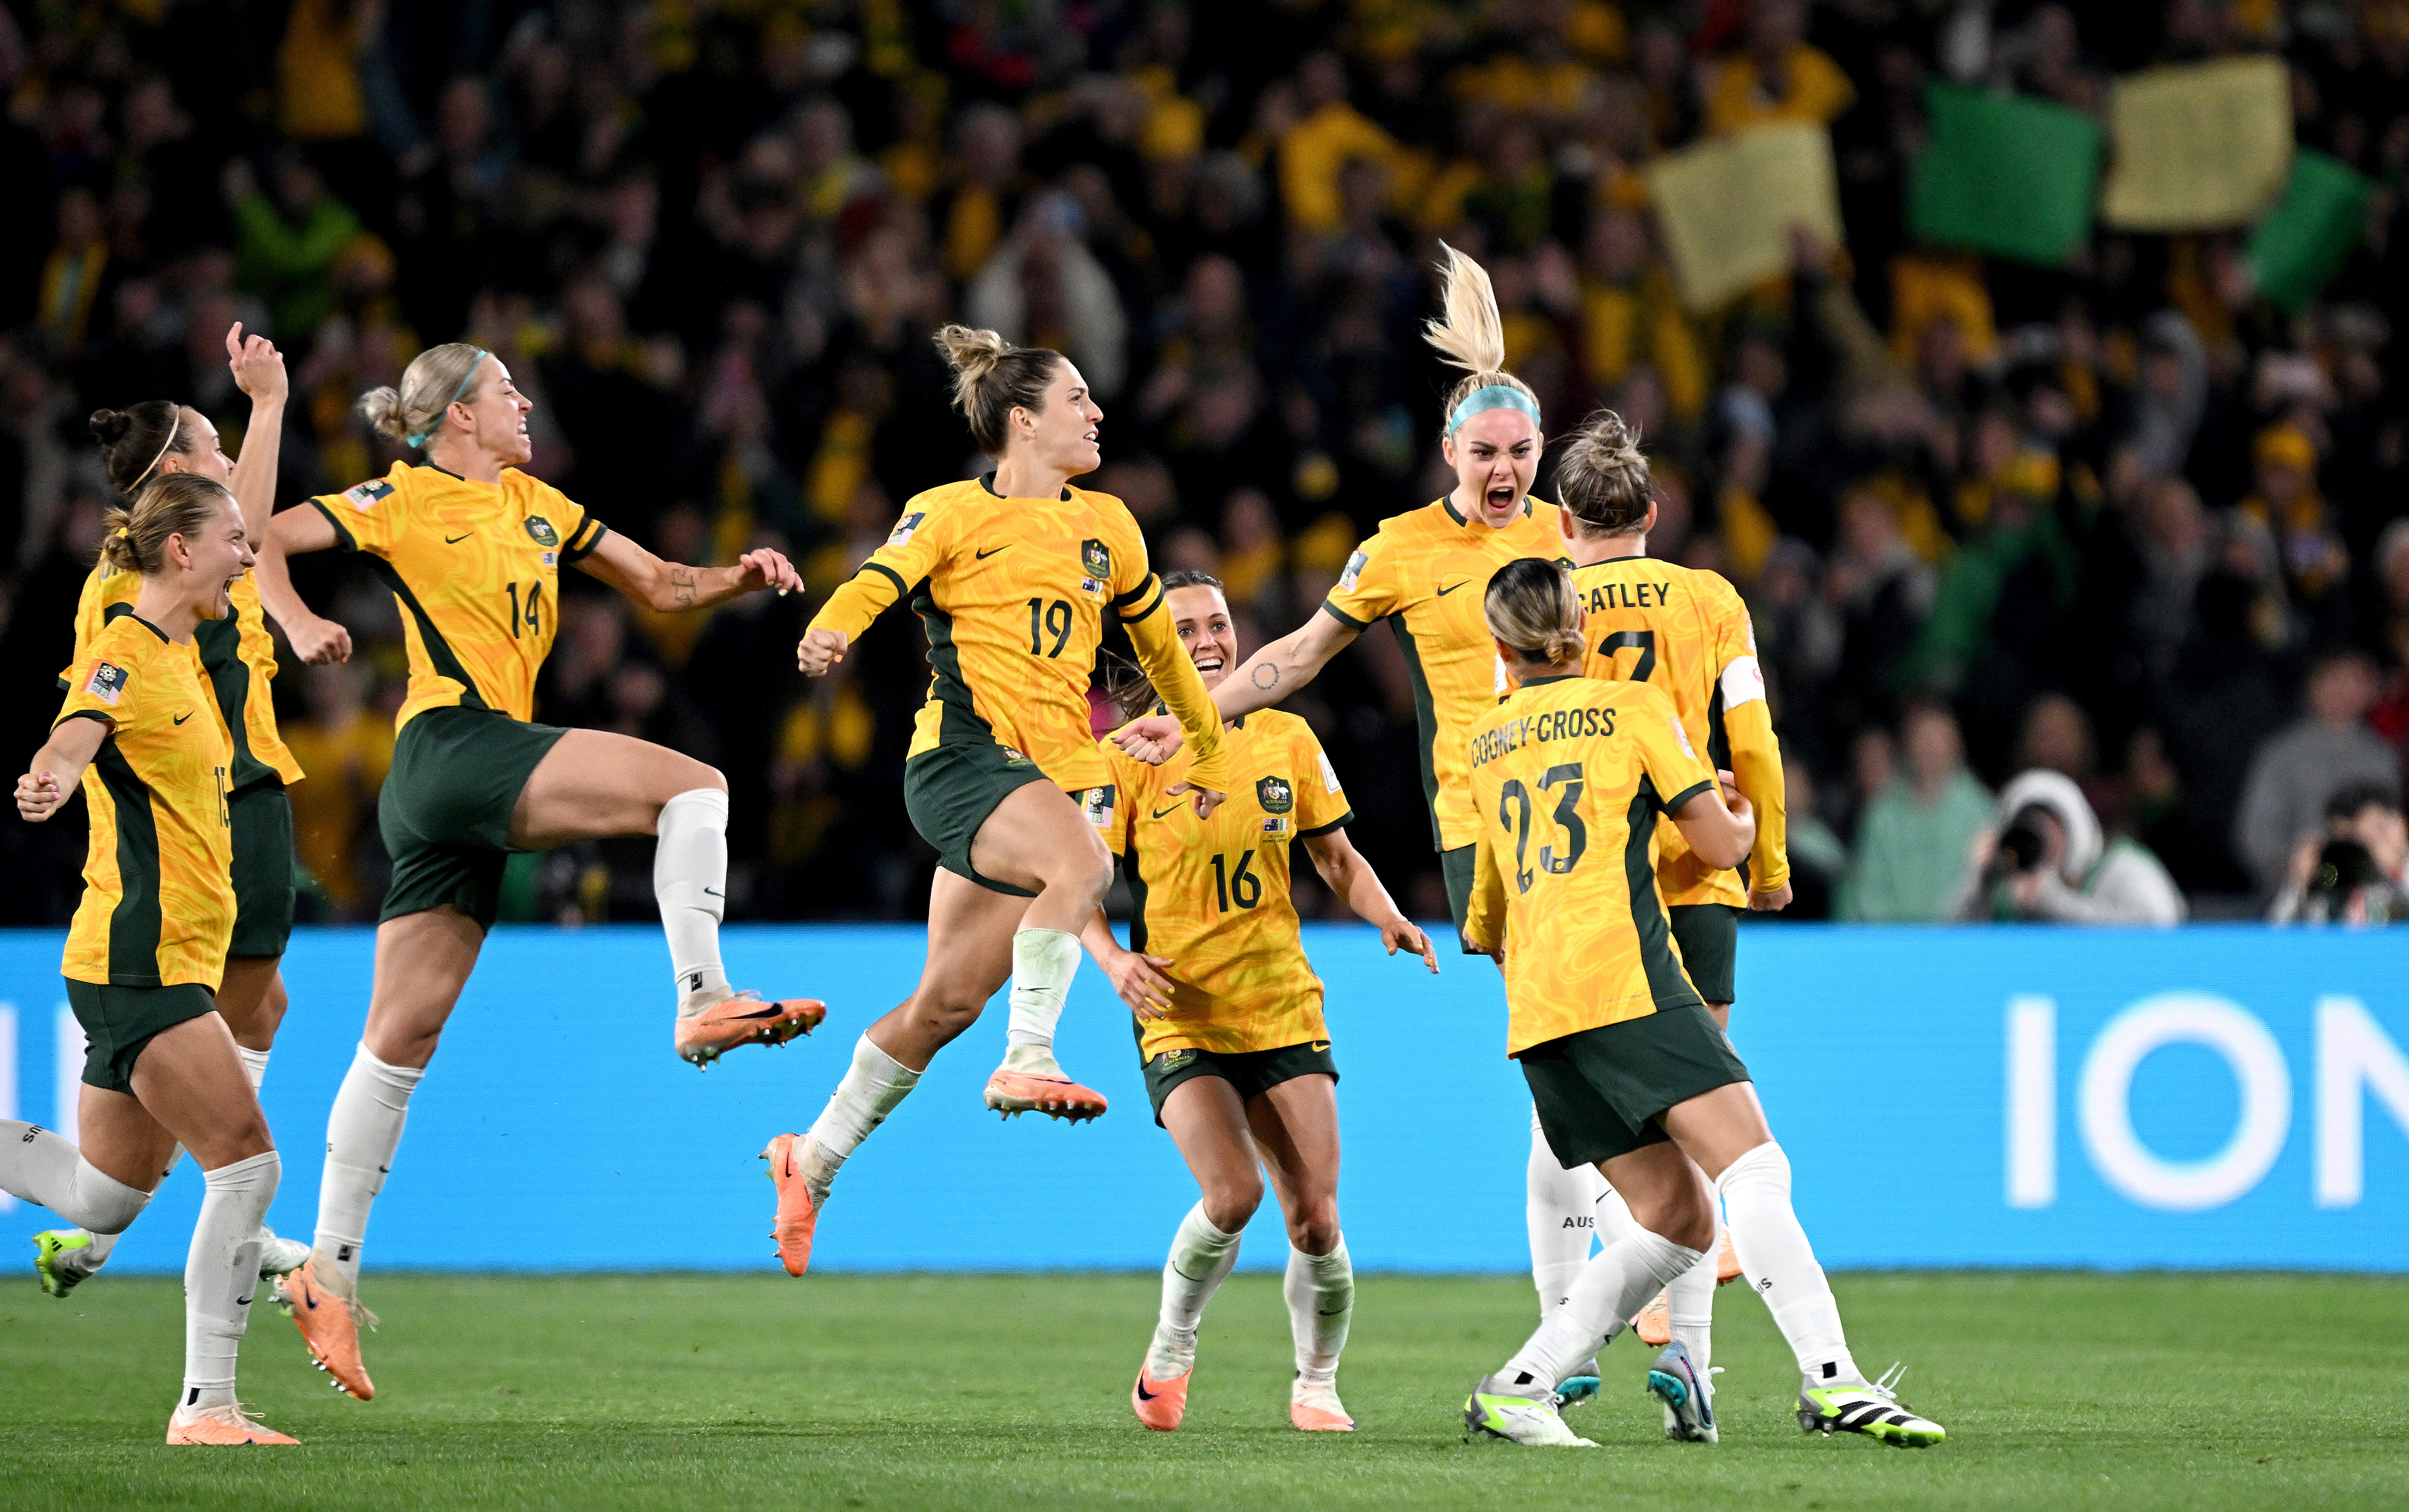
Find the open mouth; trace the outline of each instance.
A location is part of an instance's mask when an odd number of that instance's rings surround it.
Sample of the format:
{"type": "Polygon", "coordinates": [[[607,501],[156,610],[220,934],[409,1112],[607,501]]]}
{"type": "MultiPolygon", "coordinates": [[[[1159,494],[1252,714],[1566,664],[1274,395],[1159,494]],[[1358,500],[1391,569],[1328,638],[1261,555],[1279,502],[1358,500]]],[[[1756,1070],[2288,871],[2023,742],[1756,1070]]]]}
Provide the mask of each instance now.
{"type": "Polygon", "coordinates": [[[1490,508],[1499,510],[1509,508],[1515,501],[1517,491],[1511,484],[1499,484],[1489,487],[1485,496],[1485,501],[1490,508]]]}
{"type": "Polygon", "coordinates": [[[1197,659],[1195,664],[1200,673],[1217,672],[1222,670],[1225,664],[1223,658],[1217,654],[1197,659]]]}

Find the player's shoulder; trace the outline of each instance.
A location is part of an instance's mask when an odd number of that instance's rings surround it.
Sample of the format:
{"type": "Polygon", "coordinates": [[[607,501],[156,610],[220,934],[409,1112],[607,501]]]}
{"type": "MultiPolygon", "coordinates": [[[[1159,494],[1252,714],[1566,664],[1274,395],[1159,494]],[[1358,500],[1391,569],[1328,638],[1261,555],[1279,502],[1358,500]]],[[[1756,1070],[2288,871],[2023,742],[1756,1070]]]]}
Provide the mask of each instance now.
{"type": "Polygon", "coordinates": [[[176,664],[167,654],[174,644],[165,633],[131,612],[111,616],[90,639],[77,663],[82,690],[112,705],[137,674],[146,682],[176,664]]]}
{"type": "Polygon", "coordinates": [[[891,533],[887,544],[902,546],[923,529],[942,529],[966,518],[974,521],[1002,502],[978,477],[950,482],[921,491],[907,499],[891,533]]]}
{"type": "Polygon", "coordinates": [[[573,502],[560,490],[547,482],[514,468],[505,468],[499,475],[505,497],[525,510],[548,509],[564,511],[574,507],[573,502]]]}
{"type": "Polygon", "coordinates": [[[1688,567],[1675,562],[1659,560],[1656,565],[1676,583],[1686,586],[1690,592],[1701,600],[1720,608],[1745,610],[1744,602],[1737,587],[1720,572],[1708,569],[1688,567]]]}
{"type": "Polygon", "coordinates": [[[1257,728],[1267,739],[1292,746],[1308,746],[1317,750],[1320,747],[1309,722],[1301,716],[1283,710],[1266,708],[1248,714],[1245,719],[1248,727],[1257,728]]]}

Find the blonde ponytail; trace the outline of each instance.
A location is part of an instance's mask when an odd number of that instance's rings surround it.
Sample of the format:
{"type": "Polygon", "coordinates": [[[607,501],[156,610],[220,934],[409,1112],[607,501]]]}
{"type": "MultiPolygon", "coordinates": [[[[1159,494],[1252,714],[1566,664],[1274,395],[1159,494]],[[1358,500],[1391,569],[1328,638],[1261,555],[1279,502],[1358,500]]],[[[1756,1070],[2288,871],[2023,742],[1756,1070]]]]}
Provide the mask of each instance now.
{"type": "Polygon", "coordinates": [[[1613,536],[1644,530],[1652,497],[1652,481],[1649,465],[1639,449],[1639,432],[1612,410],[1601,410],[1594,413],[1569,441],[1560,458],[1555,477],[1556,502],[1577,518],[1591,534],[1613,536]]]}
{"type": "Polygon", "coordinates": [[[1490,579],[1484,597],[1484,620],[1491,633],[1527,665],[1559,665],[1580,658],[1587,650],[1582,606],[1568,573],[1553,560],[1519,558],[1499,569],[1490,579]]]}
{"type": "Polygon", "coordinates": [[[1465,376],[1453,386],[1447,400],[1443,435],[1451,436],[1471,414],[1493,408],[1520,408],[1531,416],[1535,429],[1540,422],[1536,394],[1519,379],[1504,370],[1505,342],[1502,319],[1490,276],[1477,262],[1441,241],[1443,287],[1441,318],[1425,322],[1424,338],[1450,366],[1464,369],[1465,376]],[[1488,388],[1503,392],[1486,396],[1496,401],[1465,409],[1465,402],[1488,388]]]}

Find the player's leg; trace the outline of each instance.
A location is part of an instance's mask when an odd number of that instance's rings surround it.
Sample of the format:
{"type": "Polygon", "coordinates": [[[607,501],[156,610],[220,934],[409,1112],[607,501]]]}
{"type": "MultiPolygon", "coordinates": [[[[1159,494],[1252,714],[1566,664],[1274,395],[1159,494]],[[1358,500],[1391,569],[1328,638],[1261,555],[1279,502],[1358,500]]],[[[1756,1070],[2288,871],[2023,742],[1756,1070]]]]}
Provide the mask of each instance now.
{"type": "Polygon", "coordinates": [[[815,1027],[825,1016],[825,1005],[808,998],[772,1002],[728,986],[718,938],[725,909],[728,808],[726,780],[714,768],[666,747],[608,731],[574,729],[557,733],[519,788],[511,811],[508,842],[513,849],[541,850],[580,841],[639,834],[656,834],[654,885],[679,998],[674,1041],[681,1057],[705,1067],[729,1048],[750,1043],[779,1044],[815,1027]]]}
{"type": "Polygon", "coordinates": [[[874,1023],[855,1044],[850,1067],[807,1135],[778,1134],[763,1152],[779,1196],[772,1233],[780,1259],[793,1276],[805,1274],[818,1212],[840,1168],[860,1144],[908,1096],[936,1051],[969,1028],[1012,970],[1014,931],[1026,907],[1026,899],[995,891],[941,869],[931,886],[927,953],[922,977],[912,997],[874,1023]]]}
{"type": "MultiPolygon", "coordinates": [[[[1705,903],[1671,906],[1667,911],[1668,929],[1678,946],[1684,972],[1703,1000],[1718,1031],[1725,1034],[1734,990],[1739,909],[1729,905],[1705,903]]],[[[1712,1292],[1717,1281],[1733,1279],[1738,1274],[1736,1260],[1724,1266],[1729,1246],[1719,1226],[1717,1243],[1709,1251],[1713,1260],[1704,1273],[1693,1270],[1670,1285],[1634,1319],[1634,1330],[1644,1343],[1660,1348],[1679,1339],[1702,1378],[1709,1374],[1712,1292]]]]}
{"type": "Polygon", "coordinates": [[[1241,1233],[1260,1204],[1264,1190],[1246,1110],[1231,1082],[1212,1069],[1212,1058],[1202,1054],[1161,1094],[1158,1118],[1174,1140],[1198,1185],[1201,1198],[1176,1229],[1164,1267],[1158,1319],[1132,1394],[1132,1410],[1145,1426],[1165,1432],[1176,1429],[1184,1417],[1203,1312],[1238,1259],[1241,1233]]]}
{"type": "MultiPolygon", "coordinates": [[[[1355,1281],[1339,1220],[1335,1195],[1340,1165],[1340,1143],[1333,1073],[1309,1073],[1277,1081],[1246,1102],[1254,1141],[1284,1213],[1291,1248],[1283,1290],[1290,1314],[1296,1368],[1291,1390],[1291,1418],[1295,1427],[1307,1431],[1351,1431],[1355,1425],[1341,1404],[1334,1379],[1351,1323],[1355,1281]]],[[[1271,1056],[1311,1054],[1301,1045],[1271,1056]]]]}
{"type": "Polygon", "coordinates": [[[1897,1370],[1878,1384],[1864,1376],[1850,1352],[1836,1302],[1791,1203],[1791,1169],[1785,1154],[1773,1139],[1751,1084],[1737,1082],[1687,1100],[1664,1114],[1665,1128],[1712,1180],[1723,1201],[1740,1263],[1792,1347],[1803,1377],[1797,1417],[1807,1431],[1859,1431],[1903,1447],[1940,1443],[1944,1430],[1898,1404],[1892,1389],[1897,1370]]]}
{"type": "Polygon", "coordinates": [[[1099,1116],[1106,1109],[1103,1097],[1068,1077],[1053,1054],[1054,1034],[1081,957],[1078,933],[1111,886],[1113,857],[1075,801],[1049,783],[1031,782],[1011,790],[979,826],[968,852],[972,871],[1031,894],[1013,940],[1010,1011],[1006,1056],[985,1089],[987,1104],[1008,1117],[1029,1110],[1075,1121],[1099,1116]]]}

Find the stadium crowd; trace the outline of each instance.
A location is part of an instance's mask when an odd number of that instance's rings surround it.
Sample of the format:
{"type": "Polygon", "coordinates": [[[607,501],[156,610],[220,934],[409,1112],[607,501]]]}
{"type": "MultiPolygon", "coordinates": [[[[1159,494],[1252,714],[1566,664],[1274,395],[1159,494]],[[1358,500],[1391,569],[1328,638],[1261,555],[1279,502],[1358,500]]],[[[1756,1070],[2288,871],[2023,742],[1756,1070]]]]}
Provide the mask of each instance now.
{"type": "MultiPolygon", "coordinates": [[[[2350,839],[2398,886],[2401,771],[2409,735],[2409,4],[2213,0],[2085,8],[2015,0],[1243,0],[1196,7],[1157,0],[786,0],[10,3],[0,39],[0,737],[14,753],[40,744],[107,495],[84,419],[96,407],[177,396],[212,415],[234,449],[246,411],[221,356],[229,323],[273,337],[295,375],[279,501],[345,488],[392,463],[353,402],[429,344],[465,338],[502,355],[535,403],[536,472],[670,559],[723,562],[769,542],[804,567],[807,601],[754,596],[707,617],[652,616],[600,590],[567,598],[537,717],[637,733],[716,763],[730,780],[731,917],[909,916],[934,861],[903,818],[901,761],[926,680],[919,626],[892,614],[835,675],[806,685],[792,655],[804,616],[885,535],[907,497],[977,468],[929,332],[957,317],[1071,355],[1106,410],[1099,487],[1129,503],[1162,568],[1204,568],[1228,583],[1244,654],[1314,612],[1359,536],[1448,486],[1435,456],[1443,377],[1419,336],[1442,238],[1493,271],[1513,368],[1539,393],[1551,434],[1608,404],[1642,427],[1661,492],[1652,553],[1724,572],[1748,596],[1787,759],[1797,917],[1941,918],[2018,828],[1992,792],[2029,768],[2059,772],[2066,886],[2010,889],[2026,917],[2115,856],[2146,850],[2199,914],[2299,913],[2328,839],[2350,839]],[[2364,235],[2318,299],[2286,312],[2254,290],[2235,234],[2096,234],[2065,267],[2042,268],[1922,244],[1901,209],[1935,78],[2104,111],[2111,78],[2156,63],[2251,53],[2288,63],[2297,137],[2374,180],[2364,235]],[[1830,128],[1845,244],[1797,235],[1790,271],[1705,314],[1680,298],[1640,173],[1655,155],[1772,119],[1830,128]]],[[[373,812],[405,670],[395,604],[357,565],[327,553],[296,573],[357,638],[350,666],[283,670],[279,715],[309,778],[292,795],[316,917],[371,918],[383,883],[373,812]]],[[[1392,639],[1372,634],[1299,699],[1349,783],[1358,844],[1423,918],[1446,912],[1419,789],[1410,684],[1392,639]]],[[[519,917],[648,916],[648,839],[527,857],[508,905],[519,917]]],[[[63,922],[74,903],[81,834],[0,829],[10,923],[63,922]]]]}

